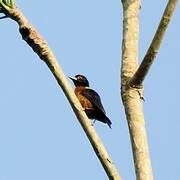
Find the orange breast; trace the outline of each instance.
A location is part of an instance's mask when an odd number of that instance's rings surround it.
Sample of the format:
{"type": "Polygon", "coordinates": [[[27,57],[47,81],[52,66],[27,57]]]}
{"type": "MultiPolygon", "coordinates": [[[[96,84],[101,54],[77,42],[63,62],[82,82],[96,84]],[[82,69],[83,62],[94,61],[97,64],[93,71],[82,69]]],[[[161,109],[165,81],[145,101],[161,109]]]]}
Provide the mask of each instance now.
{"type": "Polygon", "coordinates": [[[84,94],[82,94],[84,89],[86,88],[84,87],[78,86],[80,87],[76,87],[75,92],[75,93],[81,104],[84,109],[93,109],[93,105],[92,104],[87,98],[82,95],[84,94]]]}

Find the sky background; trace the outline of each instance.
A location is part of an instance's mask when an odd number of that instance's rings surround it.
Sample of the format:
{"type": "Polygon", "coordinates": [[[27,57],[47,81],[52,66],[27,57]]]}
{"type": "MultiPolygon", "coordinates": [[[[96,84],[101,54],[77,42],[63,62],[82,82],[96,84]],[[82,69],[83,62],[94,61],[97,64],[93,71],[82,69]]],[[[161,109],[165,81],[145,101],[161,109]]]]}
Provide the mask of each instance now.
{"type": "MultiPolygon", "coordinates": [[[[76,118],[65,96],[47,67],[21,38],[17,24],[9,19],[0,20],[0,58],[1,62],[0,73],[0,180],[71,180],[103,180],[108,179],[87,138],[76,118]]],[[[25,0],[17,0],[17,5],[29,20],[46,40],[56,56],[66,75],[83,74],[88,77],[91,86],[101,95],[102,101],[107,113],[113,124],[110,130],[107,125],[98,122],[94,125],[97,131],[124,180],[135,180],[135,175],[128,129],[120,95],[120,67],[122,32],[122,7],[119,0],[93,0],[89,1],[77,0],[54,0],[51,5],[49,1],[25,0]]],[[[180,65],[179,56],[180,6],[178,5],[167,32],[160,50],[149,74],[145,81],[145,95],[144,110],[151,157],[155,180],[180,180],[180,120],[179,113],[180,85],[179,81],[180,73],[179,69],[180,65]]],[[[167,1],[153,1],[143,1],[140,16],[140,28],[139,59],[142,59],[154,34],[167,1]]]]}

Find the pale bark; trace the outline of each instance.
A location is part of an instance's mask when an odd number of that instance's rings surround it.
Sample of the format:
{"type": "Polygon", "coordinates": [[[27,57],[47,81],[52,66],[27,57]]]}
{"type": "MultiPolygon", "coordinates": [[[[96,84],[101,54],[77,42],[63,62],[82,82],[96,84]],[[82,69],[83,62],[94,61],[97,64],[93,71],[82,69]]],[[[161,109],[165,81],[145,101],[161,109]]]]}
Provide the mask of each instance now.
{"type": "Polygon", "coordinates": [[[138,89],[130,87],[128,83],[131,78],[134,74],[138,66],[138,44],[139,22],[140,0],[122,0],[123,6],[123,31],[122,54],[121,77],[121,84],[122,82],[121,90],[122,98],[124,106],[130,134],[134,160],[136,175],[136,180],[152,180],[153,178],[152,169],[148,149],[147,135],[146,134],[144,118],[142,105],[142,101],[139,94],[142,94],[142,89],[138,89]]]}
{"type": "Polygon", "coordinates": [[[178,1],[179,0],[169,0],[169,1],[164,12],[159,25],[156,32],[154,37],[146,54],[141,64],[131,80],[130,85],[133,86],[138,86],[142,84],[149,70],[155,59],[156,55],[158,52],[162,41],[172,16],[178,1]]]}
{"type": "MultiPolygon", "coordinates": [[[[169,0],[169,2],[155,36],[143,60],[142,64],[138,67],[138,44],[139,22],[140,0],[122,0],[123,8],[123,31],[122,54],[121,79],[122,84],[121,89],[122,98],[125,109],[131,140],[136,174],[136,180],[153,180],[152,168],[148,150],[148,145],[143,112],[142,102],[143,88],[142,83],[151,65],[160,46],[161,41],[177,2],[177,0],[169,0]]],[[[106,172],[110,180],[119,180],[121,179],[113,163],[95,131],[75,95],[55,57],[49,47],[47,43],[28,22],[24,16],[15,6],[9,8],[3,5],[4,6],[0,6],[0,13],[4,13],[5,17],[9,17],[18,23],[20,32],[23,38],[45,63],[46,63],[64,92],[71,105],[91,144],[95,152],[106,172]]]]}
{"type": "Polygon", "coordinates": [[[37,53],[40,58],[46,63],[56,79],[66,96],[69,101],[69,102],[86,134],[93,148],[103,167],[106,173],[109,178],[109,180],[119,180],[121,179],[115,166],[102,143],[90,121],[83,110],[83,109],[77,98],[74,93],[61,68],[58,63],[50,48],[49,48],[47,43],[28,22],[24,15],[15,7],[12,8],[4,10],[5,15],[9,17],[17,22],[19,26],[19,29],[23,39],[28,43],[35,53],[37,53]]]}
{"type": "Polygon", "coordinates": [[[123,31],[122,54],[121,80],[122,84],[121,89],[122,98],[125,109],[131,140],[132,147],[135,167],[136,175],[136,180],[153,180],[153,176],[150,158],[149,156],[147,135],[146,134],[145,124],[142,105],[143,93],[143,87],[142,83],[150,68],[160,47],[161,42],[168,25],[173,12],[177,3],[177,0],[169,0],[166,8],[158,28],[151,44],[140,66],[138,68],[138,40],[139,26],[139,22],[140,0],[122,0],[123,6],[123,31]]]}

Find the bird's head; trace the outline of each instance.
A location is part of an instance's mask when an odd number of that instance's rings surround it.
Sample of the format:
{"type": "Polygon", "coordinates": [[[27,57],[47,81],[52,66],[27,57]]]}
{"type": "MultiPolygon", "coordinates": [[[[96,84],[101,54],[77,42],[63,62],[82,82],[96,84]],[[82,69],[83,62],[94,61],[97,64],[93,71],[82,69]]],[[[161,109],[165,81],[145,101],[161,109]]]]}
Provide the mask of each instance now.
{"type": "Polygon", "coordinates": [[[78,75],[80,74],[76,75],[75,77],[69,77],[73,82],[76,87],[79,86],[89,87],[89,83],[86,77],[82,75],[78,75]]]}

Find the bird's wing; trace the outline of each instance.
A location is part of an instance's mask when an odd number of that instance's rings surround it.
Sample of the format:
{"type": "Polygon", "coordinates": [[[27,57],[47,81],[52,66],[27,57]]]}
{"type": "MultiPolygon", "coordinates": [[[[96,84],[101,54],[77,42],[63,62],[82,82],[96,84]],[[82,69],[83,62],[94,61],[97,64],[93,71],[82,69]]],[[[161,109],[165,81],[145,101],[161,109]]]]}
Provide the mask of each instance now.
{"type": "Polygon", "coordinates": [[[89,88],[85,88],[83,92],[83,95],[96,107],[105,114],[106,114],[102,104],[101,101],[100,97],[97,92],[96,92],[93,90],[89,88]]]}

